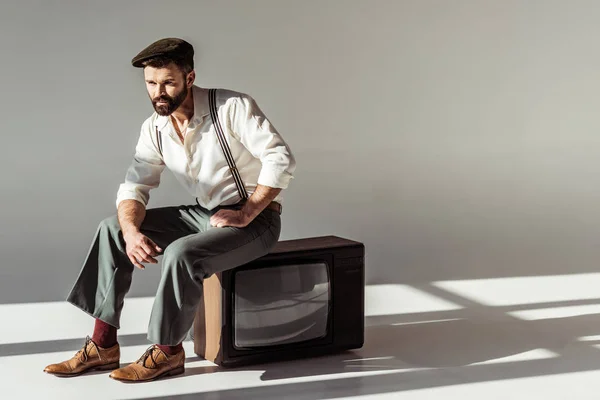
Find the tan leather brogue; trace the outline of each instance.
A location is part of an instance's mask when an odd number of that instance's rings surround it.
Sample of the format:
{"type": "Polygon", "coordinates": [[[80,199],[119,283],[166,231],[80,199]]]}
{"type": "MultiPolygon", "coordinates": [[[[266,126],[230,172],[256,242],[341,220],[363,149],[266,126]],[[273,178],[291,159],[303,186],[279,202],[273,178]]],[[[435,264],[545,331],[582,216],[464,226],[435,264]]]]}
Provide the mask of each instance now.
{"type": "Polygon", "coordinates": [[[171,356],[169,356],[165,353],[156,345],[151,345],[146,351],[137,361],[125,367],[113,371],[109,376],[114,379],[129,382],[141,382],[154,380],[164,376],[178,375],[184,373],[185,353],[183,349],[179,352],[171,356]]]}
{"type": "Polygon", "coordinates": [[[120,350],[118,343],[111,347],[104,349],[96,345],[88,335],[82,349],[77,352],[73,358],[60,363],[48,365],[44,370],[44,372],[60,376],[76,376],[92,370],[113,370],[119,368],[120,350]]]}

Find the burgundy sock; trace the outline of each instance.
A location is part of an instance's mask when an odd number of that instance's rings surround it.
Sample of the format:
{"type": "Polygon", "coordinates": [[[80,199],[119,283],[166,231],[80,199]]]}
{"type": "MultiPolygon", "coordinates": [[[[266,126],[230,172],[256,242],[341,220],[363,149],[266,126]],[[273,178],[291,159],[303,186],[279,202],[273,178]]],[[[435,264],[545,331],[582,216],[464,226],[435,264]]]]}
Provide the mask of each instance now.
{"type": "Polygon", "coordinates": [[[171,356],[181,351],[183,347],[181,343],[179,345],[173,346],[163,345],[157,344],[157,348],[158,347],[165,353],[170,356],[171,356]]]}
{"type": "Polygon", "coordinates": [[[99,319],[96,319],[92,339],[95,344],[102,348],[107,348],[111,347],[117,343],[117,328],[99,319]]]}

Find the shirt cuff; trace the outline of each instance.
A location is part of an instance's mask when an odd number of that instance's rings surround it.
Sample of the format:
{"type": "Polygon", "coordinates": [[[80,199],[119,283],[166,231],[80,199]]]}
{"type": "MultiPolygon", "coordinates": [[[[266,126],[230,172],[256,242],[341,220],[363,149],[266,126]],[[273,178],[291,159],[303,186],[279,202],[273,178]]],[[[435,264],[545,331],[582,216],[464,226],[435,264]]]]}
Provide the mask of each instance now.
{"type": "Polygon", "coordinates": [[[263,165],[258,178],[257,181],[258,184],[275,188],[286,189],[288,186],[291,179],[293,179],[293,175],[288,172],[284,170],[276,169],[268,167],[263,165]]]}
{"type": "Polygon", "coordinates": [[[138,201],[139,202],[146,207],[147,203],[143,198],[142,196],[135,192],[131,191],[125,191],[127,192],[122,192],[118,194],[116,201],[116,206],[117,210],[121,201],[125,200],[129,200],[129,199],[138,201]]]}

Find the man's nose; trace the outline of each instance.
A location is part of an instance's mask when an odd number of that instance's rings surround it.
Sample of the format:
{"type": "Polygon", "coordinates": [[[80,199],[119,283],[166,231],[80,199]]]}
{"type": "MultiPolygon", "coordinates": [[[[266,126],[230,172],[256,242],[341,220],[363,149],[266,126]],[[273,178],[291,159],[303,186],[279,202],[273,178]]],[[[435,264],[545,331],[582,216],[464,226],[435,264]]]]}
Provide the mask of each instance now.
{"type": "Polygon", "coordinates": [[[158,84],[155,90],[154,97],[154,98],[158,98],[166,94],[165,86],[159,85],[158,84]]]}

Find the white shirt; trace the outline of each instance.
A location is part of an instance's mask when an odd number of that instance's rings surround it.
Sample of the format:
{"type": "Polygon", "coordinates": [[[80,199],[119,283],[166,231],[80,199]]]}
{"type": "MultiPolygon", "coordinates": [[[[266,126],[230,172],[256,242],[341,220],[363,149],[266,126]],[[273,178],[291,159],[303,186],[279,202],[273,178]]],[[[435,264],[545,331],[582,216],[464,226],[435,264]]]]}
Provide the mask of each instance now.
{"type": "MultiPolygon", "coordinates": [[[[170,117],[154,113],[143,123],[132,163],[126,172],[125,181],[119,186],[116,202],[117,209],[120,202],[127,199],[137,200],[146,206],[149,200],[149,191],[159,186],[161,173],[167,166],[182,185],[204,208],[211,209],[217,206],[233,204],[240,200],[234,180],[218,140],[208,107],[208,90],[193,85],[194,114],[190,120],[182,143],[175,130],[170,117]],[[157,128],[162,140],[162,158],[157,143],[157,128]]],[[[258,184],[281,189],[287,188],[296,166],[295,159],[289,147],[249,95],[219,88],[216,93],[216,102],[220,123],[248,195],[252,194],[258,184]]],[[[274,200],[282,204],[282,190],[274,200]]]]}

